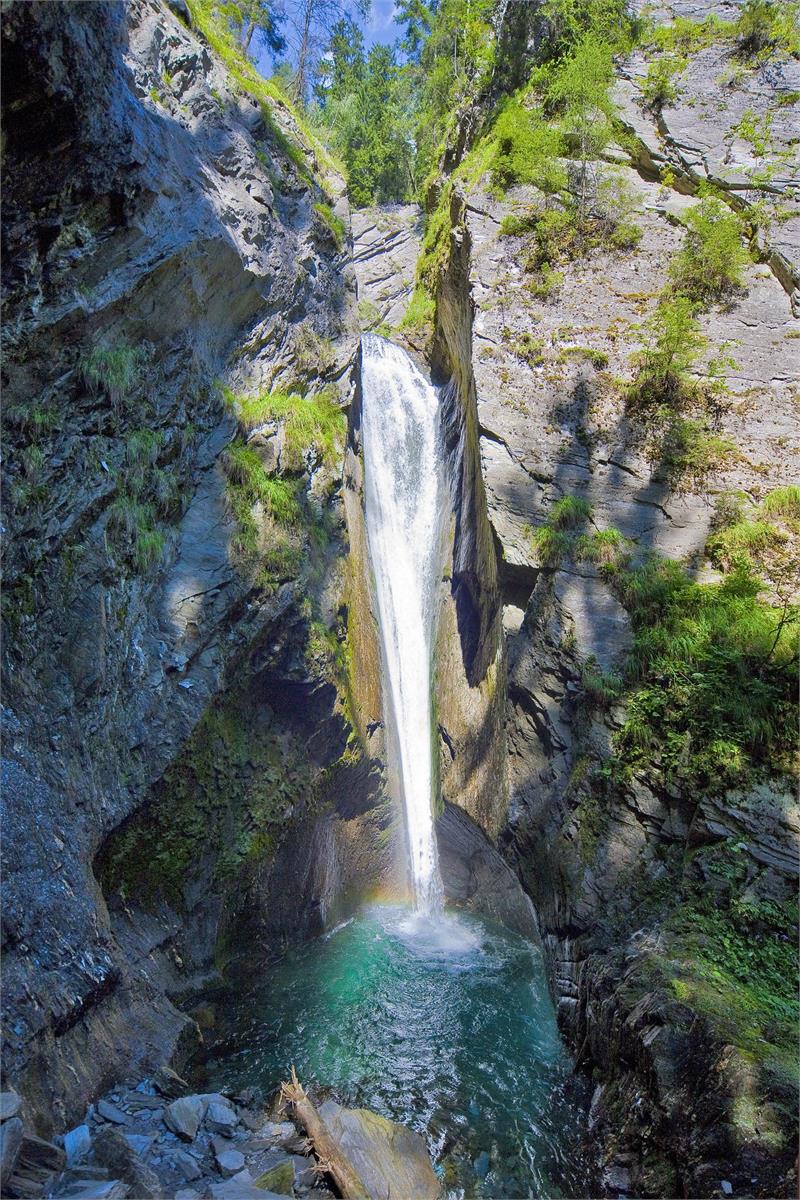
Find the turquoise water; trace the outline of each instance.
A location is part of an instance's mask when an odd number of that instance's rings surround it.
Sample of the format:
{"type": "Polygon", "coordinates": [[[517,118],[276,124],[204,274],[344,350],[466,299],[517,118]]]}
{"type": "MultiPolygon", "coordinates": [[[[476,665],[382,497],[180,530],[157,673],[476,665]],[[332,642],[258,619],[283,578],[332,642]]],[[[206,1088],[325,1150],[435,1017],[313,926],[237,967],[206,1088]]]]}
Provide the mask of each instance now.
{"type": "Polygon", "coordinates": [[[290,950],[253,989],[239,993],[224,1043],[203,1067],[208,1087],[256,1085],[268,1090],[287,1077],[292,1063],[304,1085],[327,1085],[343,1102],[369,1108],[411,1126],[424,1135],[450,1194],[483,1197],[577,1197],[591,1195],[588,1171],[580,1151],[585,1135],[585,1093],[574,1076],[558,1036],[539,952],[524,940],[469,916],[447,916],[431,923],[400,907],[372,906],[323,939],[290,950]]]}

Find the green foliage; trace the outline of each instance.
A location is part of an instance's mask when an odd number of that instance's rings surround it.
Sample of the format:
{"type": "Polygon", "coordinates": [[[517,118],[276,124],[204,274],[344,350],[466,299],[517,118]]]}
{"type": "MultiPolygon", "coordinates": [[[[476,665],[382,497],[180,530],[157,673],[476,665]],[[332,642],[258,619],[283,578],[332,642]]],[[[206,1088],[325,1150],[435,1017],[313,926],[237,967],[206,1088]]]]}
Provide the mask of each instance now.
{"type": "Polygon", "coordinates": [[[568,182],[564,165],[558,161],[564,150],[559,129],[546,120],[541,109],[527,109],[515,96],[503,104],[492,132],[492,141],[496,147],[491,168],[492,184],[502,192],[514,184],[533,184],[546,193],[565,191],[568,182]]]}
{"type": "Polygon", "coordinates": [[[673,261],[670,272],[676,288],[694,300],[703,303],[723,298],[744,285],[744,270],[750,258],[742,242],[742,228],[740,219],[720,199],[709,195],[687,212],[684,219],[687,233],[684,245],[673,261]]]}
{"type": "Polygon", "coordinates": [[[113,501],[109,509],[108,528],[120,548],[138,574],[146,575],[158,565],[162,558],[166,543],[166,535],[157,525],[157,516],[153,505],[123,494],[113,501]]]}
{"type": "Polygon", "coordinates": [[[351,203],[356,207],[410,198],[416,186],[413,128],[415,121],[413,98],[409,92],[410,76],[416,69],[412,63],[400,69],[391,46],[375,45],[366,53],[361,32],[351,20],[336,22],[331,33],[328,64],[316,88],[318,105],[313,114],[314,121],[325,137],[343,159],[347,169],[351,203]]]}
{"type": "Polygon", "coordinates": [[[623,681],[616,673],[604,671],[598,664],[594,656],[590,656],[582,665],[580,678],[585,697],[591,705],[601,708],[607,708],[619,698],[623,688],[623,681]]]}
{"type": "Polygon", "coordinates": [[[700,331],[693,302],[685,295],[667,295],[660,302],[654,313],[646,321],[643,328],[643,347],[634,357],[637,373],[628,395],[629,407],[636,409],[664,403],[676,404],[692,387],[686,377],[707,345],[707,339],[700,331]]]}
{"type": "Polygon", "coordinates": [[[577,158],[579,166],[577,185],[579,220],[584,222],[588,215],[592,189],[588,163],[599,158],[612,138],[616,109],[610,96],[610,86],[613,79],[613,62],[609,47],[588,37],[577,44],[552,77],[547,88],[547,107],[559,114],[562,134],[567,152],[577,158]]]}
{"type": "Polygon", "coordinates": [[[423,330],[435,320],[436,302],[439,280],[449,264],[452,229],[451,203],[453,191],[453,184],[448,180],[441,186],[435,207],[428,215],[420,253],[417,264],[415,289],[400,327],[409,330],[423,330]]]}
{"type": "Polygon", "coordinates": [[[469,96],[476,97],[489,83],[495,61],[495,46],[492,19],[495,5],[492,0],[441,0],[431,11],[430,33],[422,49],[418,66],[410,79],[411,85],[417,96],[415,140],[417,148],[417,177],[423,179],[432,168],[461,103],[469,96]]]}
{"type": "Polygon", "coordinates": [[[750,504],[743,493],[724,493],[716,502],[712,532],[705,548],[713,564],[728,570],[742,564],[749,570],[760,570],[769,581],[778,595],[790,595],[797,589],[797,563],[793,542],[800,530],[800,488],[794,485],[771,492],[759,505],[750,504]]]}
{"type": "Polygon", "coordinates": [[[626,53],[632,48],[640,32],[641,24],[633,15],[625,0],[545,0],[541,7],[541,14],[545,27],[545,35],[539,48],[540,57],[546,60],[561,58],[582,41],[588,39],[607,46],[615,53],[626,53]]]}
{"type": "Polygon", "coordinates": [[[598,565],[602,573],[613,573],[629,560],[632,552],[632,544],[621,532],[613,528],[594,530],[590,533],[581,535],[575,545],[575,557],[579,560],[588,561],[598,565]]]}
{"type": "Polygon", "coordinates": [[[566,531],[552,528],[549,524],[545,524],[531,532],[531,543],[542,565],[548,567],[557,567],[570,554],[574,544],[574,540],[566,531]]]}
{"type": "Polygon", "coordinates": [[[415,288],[408,306],[401,322],[400,328],[409,331],[423,331],[431,326],[435,317],[436,306],[434,298],[427,292],[423,284],[418,282],[415,288]]]}
{"type": "Polygon", "coordinates": [[[328,204],[319,202],[314,204],[314,210],[321,219],[324,225],[333,239],[337,250],[340,251],[344,245],[346,236],[346,228],[344,223],[334,212],[328,204]]]}
{"type": "Polygon", "coordinates": [[[761,504],[762,511],[772,516],[780,516],[800,523],[800,485],[789,485],[771,492],[761,504]]]}
{"type": "MultiPolygon", "coordinates": [[[[688,1002],[708,1019],[725,1041],[732,1041],[762,1061],[766,1059],[790,1077],[796,1077],[796,1033],[798,1017],[797,962],[796,937],[798,914],[796,903],[747,899],[740,879],[720,893],[718,888],[712,897],[700,893],[678,908],[667,921],[670,959],[678,959],[671,980],[673,993],[682,1001],[688,1002]]],[[[728,844],[713,847],[715,862],[705,869],[723,874],[737,851],[728,844]]]]}
{"type": "Polygon", "coordinates": [[[764,59],[776,53],[796,55],[800,52],[800,28],[798,22],[800,4],[774,0],[746,0],[735,23],[734,32],[739,53],[746,58],[764,59]]]}
{"type": "Polygon", "coordinates": [[[583,346],[569,345],[559,350],[558,361],[563,362],[570,360],[577,360],[590,363],[597,370],[604,369],[608,364],[608,355],[602,351],[583,346]]]}
{"type": "Polygon", "coordinates": [[[537,299],[546,300],[551,299],[563,282],[563,273],[554,270],[548,262],[543,262],[539,268],[534,270],[528,284],[528,290],[537,299]]]}
{"type": "Polygon", "coordinates": [[[544,342],[540,339],[535,338],[530,332],[524,332],[515,339],[515,352],[519,358],[532,367],[540,365],[544,360],[543,352],[544,342]]]}
{"type": "Polygon", "coordinates": [[[675,53],[683,57],[695,54],[729,36],[732,30],[730,24],[712,14],[700,22],[678,16],[673,22],[654,26],[643,38],[645,45],[662,52],[675,53]]]}
{"type": "Polygon", "coordinates": [[[651,448],[650,457],[657,465],[657,474],[673,487],[684,484],[699,490],[713,471],[723,469],[737,453],[734,440],[709,429],[706,417],[692,418],[672,414],[668,417],[660,436],[651,448]]]}
{"type": "Polygon", "coordinates": [[[590,520],[592,515],[592,508],[589,502],[581,497],[568,495],[563,497],[554,503],[549,511],[547,521],[551,528],[559,530],[574,529],[590,520]]]}
{"type": "Polygon", "coordinates": [[[93,393],[105,393],[114,405],[119,405],[139,387],[143,378],[147,354],[142,347],[132,347],[121,344],[115,347],[96,345],[82,356],[78,365],[79,372],[85,386],[93,393]]]}
{"type": "Polygon", "coordinates": [[[642,85],[641,94],[646,107],[657,113],[663,108],[674,104],[678,93],[674,78],[685,69],[686,60],[673,55],[668,55],[651,61],[642,85]]]}
{"type": "Polygon", "coordinates": [[[260,104],[263,119],[271,142],[295,167],[299,175],[313,186],[315,182],[304,151],[309,150],[312,161],[319,160],[327,170],[336,169],[336,165],[295,108],[291,105],[282,89],[275,82],[264,79],[250,60],[232,29],[230,21],[213,0],[188,0],[194,24],[226,67],[228,73],[235,83],[260,104]],[[275,116],[276,111],[284,114],[287,122],[297,133],[297,140],[285,133],[275,116]]]}
{"type": "Polygon", "coordinates": [[[337,404],[335,390],[326,389],[316,395],[304,396],[296,392],[276,391],[260,395],[238,396],[226,390],[225,399],[236,415],[245,434],[271,421],[283,424],[285,437],[284,452],[286,458],[285,469],[292,471],[304,470],[306,453],[311,452],[332,466],[341,452],[344,435],[345,419],[342,410],[337,404]]]}
{"type": "Polygon", "coordinates": [[[241,441],[236,441],[229,446],[224,455],[224,466],[229,482],[238,498],[251,508],[260,502],[277,524],[290,528],[298,525],[302,519],[298,495],[299,486],[297,481],[269,475],[255,450],[241,441]]]}
{"type": "Polygon", "coordinates": [[[718,585],[700,585],[691,579],[682,565],[653,555],[638,565],[626,564],[615,574],[614,587],[631,616],[635,641],[627,671],[629,687],[626,722],[614,745],[627,770],[651,762],[656,747],[662,771],[685,785],[706,791],[741,783],[758,764],[776,766],[782,755],[790,755],[794,741],[793,701],[797,663],[796,617],[761,600],[762,582],[741,563],[718,585]]]}
{"type": "Polygon", "coordinates": [[[579,529],[591,520],[592,512],[591,506],[584,498],[569,495],[561,498],[552,505],[543,524],[535,530],[529,531],[532,545],[542,565],[549,567],[556,567],[576,550],[579,529]]]}

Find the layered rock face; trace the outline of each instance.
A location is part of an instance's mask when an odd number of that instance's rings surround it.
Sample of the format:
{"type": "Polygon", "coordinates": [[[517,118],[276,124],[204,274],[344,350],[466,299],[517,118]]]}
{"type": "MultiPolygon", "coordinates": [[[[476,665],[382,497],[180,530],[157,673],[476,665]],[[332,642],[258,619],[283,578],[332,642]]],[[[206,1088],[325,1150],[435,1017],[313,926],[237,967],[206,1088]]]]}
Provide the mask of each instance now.
{"type": "MultiPolygon", "coordinates": [[[[658,750],[624,782],[597,788],[627,716],[624,705],[593,694],[591,678],[619,678],[634,638],[629,616],[600,561],[542,554],[535,533],[565,497],[581,515],[575,536],[615,530],[638,563],[651,553],[686,563],[695,579],[715,581],[705,547],[724,496],[746,496],[751,503],[796,482],[798,346],[796,324],[796,151],[791,136],[796,63],[746,72],[722,35],[687,58],[673,99],[655,118],[640,96],[646,63],[638,56],[618,65],[615,95],[628,139],[592,167],[594,187],[609,179],[626,196],[641,238],[620,251],[607,244],[558,265],[558,279],[537,292],[523,263],[531,252],[523,218],[544,201],[534,187],[511,187],[501,199],[469,165],[456,176],[450,202],[446,267],[437,282],[432,360],[442,379],[453,379],[445,403],[457,453],[453,582],[445,602],[440,648],[447,666],[438,681],[446,797],[472,814],[502,848],[534,902],[564,1033],[598,1081],[592,1119],[611,1194],[791,1194],[796,1091],[774,1048],[757,1049],[732,993],[684,975],[686,948],[664,916],[678,897],[714,893],[723,907],[740,889],[747,906],[784,904],[796,894],[798,813],[788,780],[778,771],[743,789],[713,788],[701,798],[669,773],[658,750]],[[654,455],[625,404],[624,380],[684,238],[683,220],[704,181],[722,189],[739,212],[758,202],[773,214],[756,233],[762,255],[745,268],[743,287],[699,316],[708,360],[727,346],[734,361],[724,368],[728,392],[715,417],[714,433],[735,451],[680,479],[654,455]],[[458,774],[460,751],[480,744],[480,729],[489,730],[490,755],[506,739],[502,772],[458,774]],[[500,691],[508,696],[503,733],[474,686],[495,663],[500,691]],[[460,544],[463,582],[472,562],[480,587],[467,593],[472,621],[456,619],[460,544]],[[771,124],[772,144],[756,151],[743,132],[742,117],[771,124]],[[506,640],[495,660],[495,599],[499,594],[506,640]],[[712,98],[711,82],[724,72],[721,95],[712,98]],[[482,723],[462,719],[470,702],[482,723]],[[480,473],[472,473],[472,448],[479,449],[480,473]]],[[[499,44],[515,46],[515,73],[542,33],[536,8],[505,5],[499,44]]],[[[482,126],[474,110],[466,113],[443,161],[445,176],[457,168],[482,126]]],[[[686,5],[658,18],[707,16],[686,5]]],[[[501,53],[496,82],[501,91],[506,61],[501,53]]],[[[737,8],[724,5],[719,16],[730,21],[737,8]]]]}
{"type": "MultiPolygon", "coordinates": [[[[353,275],[327,212],[348,219],[343,187],[305,140],[286,106],[237,86],[205,40],[162,3],[136,0],[130,4],[11,3],[3,13],[6,540],[5,576],[4,977],[6,1068],[23,1090],[39,1130],[64,1126],[103,1084],[164,1059],[193,1024],[166,999],[208,976],[217,944],[235,954],[237,931],[250,914],[249,936],[269,937],[323,926],[341,892],[382,870],[381,854],[360,855],[376,782],[357,750],[342,761],[349,731],[330,650],[347,626],[340,559],[346,544],[337,470],[312,452],[292,468],[291,485],[310,526],[292,531],[293,558],[268,557],[280,531],[262,503],[237,513],[226,448],[238,434],[218,381],[240,391],[284,389],[346,397],[355,330],[353,275]],[[242,519],[257,530],[257,554],[243,549],[242,519]],[[110,915],[91,867],[96,864],[113,905],[110,915]]],[[[247,435],[267,470],[281,469],[285,433],[279,421],[247,435]]]]}

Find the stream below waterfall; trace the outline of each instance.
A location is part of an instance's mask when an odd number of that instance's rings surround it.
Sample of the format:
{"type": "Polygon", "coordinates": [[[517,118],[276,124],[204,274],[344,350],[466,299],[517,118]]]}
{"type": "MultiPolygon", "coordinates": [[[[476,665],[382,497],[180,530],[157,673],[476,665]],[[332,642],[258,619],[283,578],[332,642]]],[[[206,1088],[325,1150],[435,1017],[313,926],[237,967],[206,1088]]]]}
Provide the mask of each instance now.
{"type": "Polygon", "coordinates": [[[201,1070],[207,1089],[253,1085],[268,1091],[287,1078],[293,1064],[303,1085],[328,1087],[345,1104],[366,1107],[411,1126],[424,1135],[448,1195],[474,1197],[571,1197],[591,1194],[588,1166],[582,1152],[586,1131],[587,1096],[584,1082],[575,1077],[559,1037],[539,951],[525,940],[471,916],[445,914],[430,921],[401,906],[372,905],[323,938],[292,948],[256,982],[246,983],[227,1007],[225,1035],[201,1070]]]}

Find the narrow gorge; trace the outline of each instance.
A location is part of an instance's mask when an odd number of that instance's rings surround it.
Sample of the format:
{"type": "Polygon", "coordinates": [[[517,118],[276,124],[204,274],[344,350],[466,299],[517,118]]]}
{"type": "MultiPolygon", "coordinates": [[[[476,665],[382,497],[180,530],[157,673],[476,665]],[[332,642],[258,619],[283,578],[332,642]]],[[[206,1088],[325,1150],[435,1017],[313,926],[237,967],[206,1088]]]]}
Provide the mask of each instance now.
{"type": "Polygon", "coordinates": [[[381,113],[418,113],[414,136],[384,130],[379,182],[369,191],[365,163],[382,139],[345,145],[350,97],[336,109],[331,78],[358,56],[336,25],[308,95],[247,47],[273,6],[244,0],[3,0],[3,434],[2,1087],[0,1091],[0,1195],[19,1198],[230,1200],[263,1197],[789,1197],[797,1194],[797,902],[800,818],[796,799],[800,397],[800,37],[797,4],[674,1],[649,12],[612,0],[442,0],[424,9],[415,44],[412,4],[392,7],[408,29],[381,113]]]}

